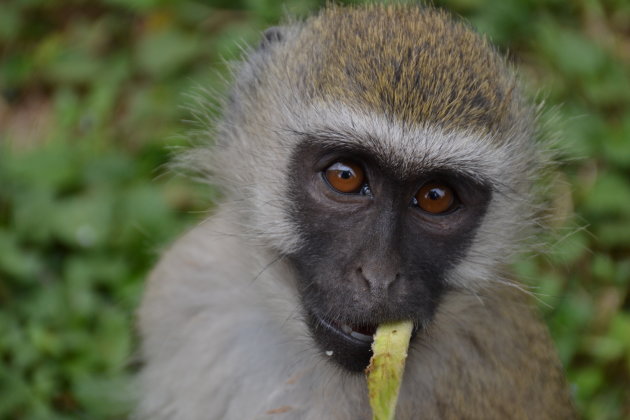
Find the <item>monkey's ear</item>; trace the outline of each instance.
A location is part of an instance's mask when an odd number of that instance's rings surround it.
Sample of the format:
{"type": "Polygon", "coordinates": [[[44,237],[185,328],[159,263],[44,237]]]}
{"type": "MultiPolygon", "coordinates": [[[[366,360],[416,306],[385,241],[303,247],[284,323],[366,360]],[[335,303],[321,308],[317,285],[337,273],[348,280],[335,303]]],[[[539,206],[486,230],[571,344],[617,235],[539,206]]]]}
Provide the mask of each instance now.
{"type": "Polygon", "coordinates": [[[284,35],[284,28],[279,26],[275,26],[267,29],[263,32],[263,37],[258,47],[258,50],[265,50],[274,43],[278,43],[284,40],[285,36],[284,35]]]}

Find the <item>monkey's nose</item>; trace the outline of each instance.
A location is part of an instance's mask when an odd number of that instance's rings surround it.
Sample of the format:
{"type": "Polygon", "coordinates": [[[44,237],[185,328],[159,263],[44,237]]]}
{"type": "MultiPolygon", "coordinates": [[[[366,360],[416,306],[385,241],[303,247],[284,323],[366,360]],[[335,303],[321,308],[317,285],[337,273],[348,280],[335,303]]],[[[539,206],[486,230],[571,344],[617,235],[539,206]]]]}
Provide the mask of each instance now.
{"type": "Polygon", "coordinates": [[[400,273],[393,270],[389,269],[384,265],[376,265],[371,266],[364,265],[357,268],[356,273],[358,277],[371,293],[378,294],[385,292],[393,286],[401,277],[400,273]]]}

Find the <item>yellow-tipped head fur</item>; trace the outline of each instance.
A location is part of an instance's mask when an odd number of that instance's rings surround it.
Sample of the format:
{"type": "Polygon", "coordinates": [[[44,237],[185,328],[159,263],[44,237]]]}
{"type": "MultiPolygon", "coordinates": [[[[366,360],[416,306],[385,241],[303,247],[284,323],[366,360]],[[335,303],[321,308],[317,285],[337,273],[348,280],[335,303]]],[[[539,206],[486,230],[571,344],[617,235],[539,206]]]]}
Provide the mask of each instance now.
{"type": "Polygon", "coordinates": [[[507,131],[522,111],[518,107],[522,101],[514,101],[515,80],[504,60],[485,39],[463,22],[457,21],[444,11],[427,7],[395,4],[384,6],[373,5],[360,8],[328,7],[316,16],[308,20],[293,49],[306,56],[301,62],[310,64],[300,74],[305,74],[313,97],[342,99],[350,106],[367,107],[372,110],[407,124],[433,124],[445,130],[454,129],[488,132],[507,131]]]}

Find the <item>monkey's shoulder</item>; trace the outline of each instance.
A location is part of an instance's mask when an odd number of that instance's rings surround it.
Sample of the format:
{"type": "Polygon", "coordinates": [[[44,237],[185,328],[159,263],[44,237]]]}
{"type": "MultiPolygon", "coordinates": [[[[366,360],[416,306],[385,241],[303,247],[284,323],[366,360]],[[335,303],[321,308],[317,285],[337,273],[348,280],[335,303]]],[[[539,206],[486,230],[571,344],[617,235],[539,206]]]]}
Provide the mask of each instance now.
{"type": "Polygon", "coordinates": [[[571,419],[576,417],[561,364],[548,331],[530,297],[519,290],[505,286],[498,286],[491,290],[487,290],[478,296],[454,293],[445,299],[425,337],[420,337],[411,353],[408,368],[415,371],[410,377],[418,382],[407,387],[425,394],[433,402],[429,406],[436,418],[448,419],[455,418],[571,419]],[[427,388],[423,389],[424,384],[429,384],[427,388]]]}
{"type": "MultiPolygon", "coordinates": [[[[247,244],[228,221],[229,217],[217,210],[217,213],[191,229],[177,240],[162,254],[158,263],[152,271],[148,279],[139,312],[139,322],[141,329],[162,322],[167,318],[172,319],[173,328],[177,328],[179,323],[186,322],[197,312],[215,307],[219,308],[230,301],[228,297],[237,293],[235,278],[246,278],[252,269],[248,261],[237,258],[237,254],[246,252],[247,244]],[[166,313],[163,308],[170,308],[166,313]]],[[[247,303],[249,294],[245,291],[239,295],[239,302],[247,303]]]]}

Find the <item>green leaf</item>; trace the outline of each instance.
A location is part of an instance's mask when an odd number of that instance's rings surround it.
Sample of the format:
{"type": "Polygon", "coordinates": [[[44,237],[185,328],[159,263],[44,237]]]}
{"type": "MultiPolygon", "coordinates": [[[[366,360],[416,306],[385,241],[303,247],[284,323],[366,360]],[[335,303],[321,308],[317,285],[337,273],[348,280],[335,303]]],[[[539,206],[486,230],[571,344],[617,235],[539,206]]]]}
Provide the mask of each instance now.
{"type": "Polygon", "coordinates": [[[607,218],[613,216],[618,216],[630,221],[630,214],[627,209],[630,209],[630,180],[624,175],[609,171],[600,174],[592,188],[586,192],[584,199],[583,208],[589,215],[595,218],[607,218]]]}
{"type": "Polygon", "coordinates": [[[106,191],[97,191],[70,197],[56,201],[55,207],[51,215],[52,229],[56,237],[69,245],[81,248],[90,248],[100,246],[104,244],[111,230],[114,204],[114,198],[106,191]]]}
{"type": "Polygon", "coordinates": [[[200,47],[199,38],[173,28],[168,28],[157,31],[145,33],[143,37],[135,48],[135,56],[137,61],[137,65],[144,71],[154,77],[161,78],[165,77],[179,70],[183,66],[191,62],[196,55],[200,47]]]}
{"type": "Polygon", "coordinates": [[[4,273],[16,280],[26,279],[35,277],[41,271],[43,266],[41,257],[35,251],[22,249],[18,244],[17,237],[13,232],[5,231],[0,228],[0,273],[4,273]]]}

